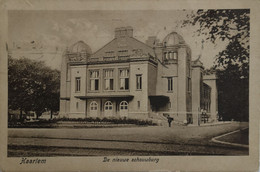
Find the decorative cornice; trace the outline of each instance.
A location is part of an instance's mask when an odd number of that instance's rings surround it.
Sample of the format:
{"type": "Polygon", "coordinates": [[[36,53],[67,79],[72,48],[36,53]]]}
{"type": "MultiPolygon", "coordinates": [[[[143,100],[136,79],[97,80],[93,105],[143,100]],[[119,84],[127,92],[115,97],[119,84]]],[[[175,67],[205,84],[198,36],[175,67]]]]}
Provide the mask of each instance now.
{"type": "Polygon", "coordinates": [[[141,57],[143,58],[137,57],[139,58],[134,58],[134,57],[123,60],[119,60],[103,61],[96,61],[80,62],[72,62],[68,63],[72,66],[83,65],[89,65],[104,64],[120,63],[138,62],[143,61],[148,61],[156,65],[158,64],[155,60],[150,57],[146,56],[147,57],[141,57]]]}

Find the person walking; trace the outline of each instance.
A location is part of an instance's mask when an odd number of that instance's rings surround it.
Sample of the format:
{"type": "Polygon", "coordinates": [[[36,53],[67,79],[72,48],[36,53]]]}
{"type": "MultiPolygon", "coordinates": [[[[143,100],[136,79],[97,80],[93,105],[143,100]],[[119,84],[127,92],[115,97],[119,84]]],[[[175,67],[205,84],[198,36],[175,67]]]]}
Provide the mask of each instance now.
{"type": "Polygon", "coordinates": [[[169,127],[171,127],[171,123],[174,119],[171,117],[169,116],[167,117],[168,121],[169,127]]]}

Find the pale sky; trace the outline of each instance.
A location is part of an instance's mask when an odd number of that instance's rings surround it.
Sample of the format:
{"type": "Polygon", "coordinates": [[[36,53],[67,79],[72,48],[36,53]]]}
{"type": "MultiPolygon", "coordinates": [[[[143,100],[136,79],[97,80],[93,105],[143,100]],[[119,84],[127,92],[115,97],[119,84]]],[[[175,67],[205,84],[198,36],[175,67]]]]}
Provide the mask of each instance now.
{"type": "MultiPolygon", "coordinates": [[[[201,48],[201,43],[202,37],[194,36],[193,33],[198,28],[194,26],[190,27],[181,28],[180,23],[190,11],[176,10],[142,11],[135,11],[131,10],[127,11],[96,11],[92,10],[82,11],[41,11],[9,11],[8,19],[9,21],[8,29],[9,33],[9,46],[13,44],[13,42],[28,42],[35,41],[42,42],[47,47],[58,47],[62,49],[69,46],[78,41],[81,40],[88,44],[94,52],[103,46],[114,38],[114,29],[117,27],[132,26],[134,30],[134,37],[140,41],[145,42],[149,36],[157,36],[162,41],[165,36],[170,32],[175,31],[180,34],[191,48],[192,52],[192,60],[196,59],[201,52],[202,54],[201,60],[206,68],[212,67],[214,59],[218,52],[225,48],[226,44],[225,42],[219,42],[215,45],[209,42],[205,42],[203,51],[201,48]]],[[[50,62],[45,55],[42,60],[46,61],[46,64],[54,68],[60,68],[61,59],[57,55],[55,62],[50,62]]]]}

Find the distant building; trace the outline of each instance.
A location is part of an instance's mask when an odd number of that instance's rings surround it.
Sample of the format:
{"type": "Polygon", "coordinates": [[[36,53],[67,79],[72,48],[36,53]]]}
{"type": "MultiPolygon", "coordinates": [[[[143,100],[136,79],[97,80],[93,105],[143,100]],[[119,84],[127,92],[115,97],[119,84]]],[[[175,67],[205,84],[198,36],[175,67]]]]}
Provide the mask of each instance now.
{"type": "Polygon", "coordinates": [[[207,76],[203,76],[204,65],[198,59],[194,61],[191,60],[191,50],[182,37],[175,32],[170,33],[164,38],[162,42],[155,37],[149,37],[145,44],[133,37],[133,27],[123,27],[115,29],[115,38],[100,49],[93,53],[90,47],[82,41],[77,42],[65,51],[63,55],[61,74],[60,103],[60,116],[72,118],[97,117],[122,117],[146,119],[150,118],[154,118],[160,114],[168,113],[177,121],[186,121],[197,124],[200,119],[197,112],[203,109],[207,111],[210,116],[210,120],[216,120],[217,102],[217,96],[216,79],[215,75],[207,76]]]}

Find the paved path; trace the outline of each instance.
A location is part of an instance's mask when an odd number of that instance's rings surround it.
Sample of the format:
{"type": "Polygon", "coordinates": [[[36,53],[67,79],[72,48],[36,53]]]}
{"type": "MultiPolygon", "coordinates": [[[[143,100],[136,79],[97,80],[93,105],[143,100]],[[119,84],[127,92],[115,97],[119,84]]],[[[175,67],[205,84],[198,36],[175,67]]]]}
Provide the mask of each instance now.
{"type": "Polygon", "coordinates": [[[231,146],[221,145],[211,142],[210,139],[218,135],[246,127],[248,123],[232,123],[219,126],[192,127],[174,126],[172,128],[162,127],[143,127],[121,128],[117,128],[81,129],[9,129],[9,137],[8,141],[9,145],[8,156],[31,156],[40,155],[53,156],[62,155],[85,156],[108,155],[191,155],[204,155],[208,154],[221,155],[225,154],[232,155],[244,155],[248,154],[248,149],[242,149],[234,148],[231,146]]]}

